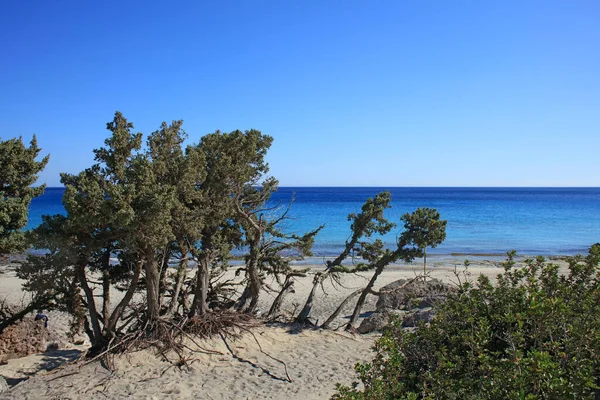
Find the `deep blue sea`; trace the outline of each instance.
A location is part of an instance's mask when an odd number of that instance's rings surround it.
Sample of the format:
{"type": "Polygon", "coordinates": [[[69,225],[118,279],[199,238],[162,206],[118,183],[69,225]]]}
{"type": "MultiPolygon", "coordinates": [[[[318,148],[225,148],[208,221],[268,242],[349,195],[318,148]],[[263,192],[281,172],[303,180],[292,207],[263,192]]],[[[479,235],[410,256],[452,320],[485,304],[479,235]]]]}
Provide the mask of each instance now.
{"type": "MultiPolygon", "coordinates": [[[[429,252],[436,254],[464,253],[469,254],[502,254],[513,248],[523,255],[572,255],[586,252],[590,245],[600,241],[600,188],[417,188],[283,187],[273,197],[273,202],[287,203],[293,195],[294,201],[286,227],[291,232],[304,233],[326,223],[324,228],[316,239],[314,250],[315,256],[331,256],[340,250],[348,236],[350,224],[347,219],[348,213],[358,213],[365,199],[387,189],[392,193],[392,208],[387,211],[387,218],[398,223],[402,214],[413,211],[419,207],[430,207],[438,209],[443,219],[447,220],[447,237],[444,243],[429,252]]],[[[61,201],[64,188],[47,188],[45,193],[31,203],[28,229],[40,224],[42,214],[64,213],[61,201]]],[[[400,222],[397,228],[384,239],[391,244],[402,227],[400,222]]]]}

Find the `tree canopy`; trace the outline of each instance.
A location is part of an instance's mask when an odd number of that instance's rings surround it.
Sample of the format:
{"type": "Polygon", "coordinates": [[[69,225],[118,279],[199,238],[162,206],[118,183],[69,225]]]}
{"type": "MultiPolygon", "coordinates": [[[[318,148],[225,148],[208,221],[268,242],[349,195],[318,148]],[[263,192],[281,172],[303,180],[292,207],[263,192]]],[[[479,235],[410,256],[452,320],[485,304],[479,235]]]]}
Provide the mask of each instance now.
{"type": "Polygon", "coordinates": [[[37,145],[36,137],[34,136],[28,148],[24,144],[22,138],[15,138],[4,141],[0,140],[0,255],[24,250],[26,246],[25,234],[22,230],[27,224],[29,206],[32,200],[43,193],[45,185],[33,187],[38,177],[38,173],[42,171],[49,160],[49,156],[45,156],[41,161],[35,161],[41,150],[37,145]]]}
{"type": "Polygon", "coordinates": [[[251,313],[255,310],[265,275],[284,275],[293,270],[285,259],[290,252],[298,256],[308,255],[318,229],[302,235],[282,231],[279,227],[287,211],[267,204],[278,183],[276,179],[267,175],[269,168],[264,160],[273,138],[256,130],[211,133],[202,137],[198,143],[183,146],[187,135],[182,129],[183,121],[164,122],[145,139],[119,111],[107,125],[109,136],[102,147],[94,150],[96,163],[77,174],[61,174],[61,181],[66,187],[63,200],[67,216],[44,216],[44,222],[32,233],[36,246],[48,250],[44,255],[31,255],[18,272],[27,282],[26,288],[46,300],[46,307],[68,310],[77,318],[76,324],[88,334],[95,350],[99,351],[128,331],[137,330],[152,335],[164,333],[164,329],[185,329],[210,312],[213,306],[230,308],[237,304],[240,311],[251,313]],[[228,296],[236,292],[213,283],[212,279],[227,266],[234,247],[245,252],[241,296],[239,300],[232,303],[228,296]],[[43,279],[61,273],[60,285],[49,287],[43,279]],[[133,295],[144,292],[144,303],[132,306],[133,295]],[[116,306],[111,301],[115,288],[124,292],[116,306]],[[190,267],[196,276],[189,280],[190,267]],[[133,316],[138,321],[131,325],[133,316]]]}
{"type": "Polygon", "coordinates": [[[402,220],[404,224],[406,235],[410,236],[417,247],[423,251],[424,273],[426,273],[427,247],[435,248],[445,240],[446,236],[446,230],[447,220],[440,220],[440,213],[435,209],[425,207],[418,209],[412,213],[407,213],[402,216],[402,220]]]}

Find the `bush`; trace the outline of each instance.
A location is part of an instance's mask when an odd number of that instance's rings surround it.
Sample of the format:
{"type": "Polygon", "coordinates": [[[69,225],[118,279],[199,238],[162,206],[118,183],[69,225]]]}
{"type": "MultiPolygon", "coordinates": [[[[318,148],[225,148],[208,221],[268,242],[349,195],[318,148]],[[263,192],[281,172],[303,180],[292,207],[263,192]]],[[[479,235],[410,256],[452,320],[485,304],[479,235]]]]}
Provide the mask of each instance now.
{"type": "Polygon", "coordinates": [[[338,385],[334,399],[573,399],[598,398],[600,378],[600,244],[595,244],[585,258],[580,256],[570,259],[568,272],[561,274],[558,266],[546,262],[543,257],[527,260],[523,268],[517,268],[513,260],[514,252],[509,253],[504,270],[495,286],[484,276],[479,277],[476,284],[461,283],[456,293],[451,294],[446,302],[439,306],[435,319],[428,325],[422,324],[413,332],[402,330],[400,321],[394,321],[375,345],[376,356],[371,363],[357,364],[356,370],[363,387],[357,381],[350,387],[338,385]]]}

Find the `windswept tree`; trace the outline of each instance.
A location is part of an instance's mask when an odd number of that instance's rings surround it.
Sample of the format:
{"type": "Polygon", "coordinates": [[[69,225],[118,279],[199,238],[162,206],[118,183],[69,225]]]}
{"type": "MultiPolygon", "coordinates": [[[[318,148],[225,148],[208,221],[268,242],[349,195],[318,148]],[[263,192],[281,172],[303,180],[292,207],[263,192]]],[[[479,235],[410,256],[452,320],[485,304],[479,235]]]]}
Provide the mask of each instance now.
{"type": "Polygon", "coordinates": [[[435,248],[445,240],[446,236],[446,230],[447,220],[440,220],[440,213],[435,209],[424,207],[426,208],[419,208],[411,214],[407,213],[402,216],[403,221],[406,234],[410,236],[418,248],[423,251],[423,271],[426,275],[427,247],[435,248]]]}
{"type": "Polygon", "coordinates": [[[37,180],[39,172],[43,170],[49,159],[49,155],[39,161],[35,161],[41,150],[37,145],[36,137],[34,136],[28,148],[24,144],[22,138],[0,141],[0,256],[14,252],[23,251],[26,246],[25,233],[21,230],[27,225],[28,217],[28,209],[32,199],[42,194],[46,185],[31,187],[37,180]]]}
{"type": "MultiPolygon", "coordinates": [[[[364,304],[368,295],[379,295],[373,289],[378,278],[387,266],[399,260],[410,262],[423,254],[413,230],[404,230],[396,239],[395,247],[388,247],[382,239],[375,236],[382,236],[390,232],[397,225],[385,218],[384,211],[390,207],[391,197],[389,191],[378,193],[374,198],[367,199],[359,214],[349,214],[348,219],[352,221],[351,228],[352,232],[344,250],[337,258],[328,264],[325,273],[314,278],[313,289],[305,306],[297,320],[305,323],[307,316],[307,305],[312,305],[312,300],[317,284],[322,282],[323,276],[332,276],[339,280],[339,273],[352,273],[368,271],[374,271],[366,287],[351,294],[324,323],[322,327],[327,328],[341,311],[344,305],[354,296],[359,295],[350,320],[346,326],[346,330],[352,330],[357,322],[364,304]],[[349,267],[342,264],[349,255],[353,255],[353,264],[349,267]]],[[[413,216],[416,212],[408,215],[413,216]]]]}
{"type": "Polygon", "coordinates": [[[348,220],[352,222],[350,227],[351,233],[342,251],[334,260],[326,261],[325,271],[315,274],[313,281],[313,287],[305,303],[303,308],[296,319],[297,322],[304,323],[309,322],[309,318],[318,288],[326,279],[330,278],[335,280],[339,279],[339,274],[344,273],[353,272],[356,268],[353,266],[348,267],[343,264],[349,257],[353,257],[361,252],[361,247],[369,242],[373,235],[383,235],[389,232],[395,225],[389,221],[384,216],[384,210],[390,207],[391,196],[389,192],[385,191],[378,194],[373,198],[368,198],[363,205],[359,214],[353,214],[348,215],[348,220]]]}
{"type": "MultiPolygon", "coordinates": [[[[298,257],[308,256],[318,229],[300,236],[283,232],[279,226],[285,219],[288,212],[277,205],[268,204],[272,194],[278,189],[278,180],[268,176],[269,167],[265,160],[266,155],[273,141],[272,137],[263,134],[257,130],[241,131],[237,130],[230,133],[217,132],[203,137],[199,145],[200,150],[204,153],[207,167],[207,181],[203,184],[206,200],[210,202],[205,219],[205,227],[198,251],[201,269],[198,277],[207,276],[208,268],[215,260],[224,259],[231,249],[231,245],[242,246],[246,251],[244,258],[245,289],[237,303],[237,309],[250,313],[255,311],[263,285],[264,273],[278,277],[282,275],[301,273],[292,269],[282,255],[285,252],[293,252],[298,257]]],[[[200,292],[195,297],[193,309],[202,314],[202,308],[198,309],[206,295],[200,292]]],[[[198,280],[197,289],[208,286],[205,277],[204,281],[198,280]]]]}

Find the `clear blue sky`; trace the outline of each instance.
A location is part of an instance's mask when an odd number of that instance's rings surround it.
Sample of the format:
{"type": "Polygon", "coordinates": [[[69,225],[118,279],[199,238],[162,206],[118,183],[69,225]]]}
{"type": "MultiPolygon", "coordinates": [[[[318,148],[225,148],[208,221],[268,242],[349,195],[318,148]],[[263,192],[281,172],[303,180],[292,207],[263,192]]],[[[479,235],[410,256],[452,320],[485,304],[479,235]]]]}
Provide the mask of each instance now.
{"type": "Polygon", "coordinates": [[[41,181],[57,187],[61,171],[76,173],[93,163],[92,149],[99,147],[107,136],[105,125],[118,109],[145,135],[158,128],[161,122],[182,119],[192,142],[217,129],[225,131],[255,128],[276,138],[269,155],[272,173],[286,186],[600,186],[600,1],[346,1],[115,1],[7,0],[0,2],[0,138],[22,136],[29,141],[34,132],[44,153],[52,156],[41,181]]]}

